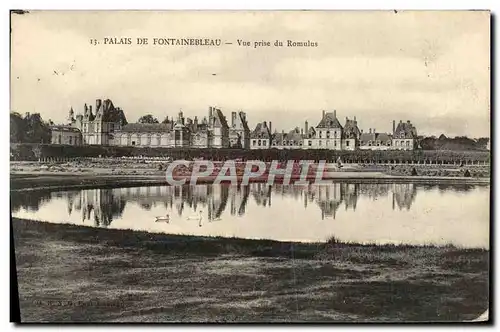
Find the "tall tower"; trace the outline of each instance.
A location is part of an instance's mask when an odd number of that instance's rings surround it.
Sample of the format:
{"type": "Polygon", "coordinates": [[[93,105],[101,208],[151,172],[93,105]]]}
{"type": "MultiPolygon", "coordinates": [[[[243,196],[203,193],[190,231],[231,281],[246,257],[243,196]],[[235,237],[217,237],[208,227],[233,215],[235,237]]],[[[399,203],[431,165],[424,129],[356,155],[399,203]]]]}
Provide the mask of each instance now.
{"type": "Polygon", "coordinates": [[[67,123],[70,125],[71,125],[75,122],[74,115],[74,111],[72,107],[71,107],[68,113],[67,123]]]}

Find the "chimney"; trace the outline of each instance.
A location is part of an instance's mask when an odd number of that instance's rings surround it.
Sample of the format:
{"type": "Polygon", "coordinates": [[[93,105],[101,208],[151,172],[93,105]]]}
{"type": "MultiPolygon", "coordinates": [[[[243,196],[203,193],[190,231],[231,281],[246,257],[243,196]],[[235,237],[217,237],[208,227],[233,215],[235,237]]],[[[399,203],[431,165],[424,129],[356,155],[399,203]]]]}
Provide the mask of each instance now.
{"type": "Polygon", "coordinates": [[[89,105],[89,114],[92,115],[92,107],[93,106],[89,105]]]}
{"type": "Polygon", "coordinates": [[[272,132],[272,123],[270,120],[269,125],[269,132],[273,133],[272,132]]]}
{"type": "Polygon", "coordinates": [[[305,135],[304,134],[304,132],[302,128],[300,134],[301,132],[301,136],[305,135]]]}
{"type": "Polygon", "coordinates": [[[393,120],[393,131],[392,129],[394,135],[395,132],[396,126],[395,124],[395,120],[393,120]]]}
{"type": "Polygon", "coordinates": [[[336,118],[336,110],[334,110],[334,118],[336,118]]]}
{"type": "Polygon", "coordinates": [[[305,132],[307,136],[308,133],[308,122],[306,119],[305,124],[305,132]]]}
{"type": "Polygon", "coordinates": [[[323,110],[322,113],[322,118],[326,117],[325,116],[325,110],[323,110]]]}
{"type": "Polygon", "coordinates": [[[376,130],[377,129],[373,128],[373,132],[375,135],[376,131],[376,130]]]}
{"type": "Polygon", "coordinates": [[[100,111],[99,110],[102,104],[102,100],[100,99],[96,99],[96,111],[100,111]]]}
{"type": "Polygon", "coordinates": [[[236,112],[232,112],[231,121],[231,127],[235,127],[236,117],[236,112]]]}
{"type": "Polygon", "coordinates": [[[356,121],[356,116],[354,116],[354,121],[356,121]]]}
{"type": "Polygon", "coordinates": [[[369,132],[371,135],[372,131],[372,130],[373,129],[369,128],[369,132]]]}
{"type": "Polygon", "coordinates": [[[211,124],[211,120],[213,116],[213,109],[210,105],[209,108],[209,110],[208,119],[211,124]]]}

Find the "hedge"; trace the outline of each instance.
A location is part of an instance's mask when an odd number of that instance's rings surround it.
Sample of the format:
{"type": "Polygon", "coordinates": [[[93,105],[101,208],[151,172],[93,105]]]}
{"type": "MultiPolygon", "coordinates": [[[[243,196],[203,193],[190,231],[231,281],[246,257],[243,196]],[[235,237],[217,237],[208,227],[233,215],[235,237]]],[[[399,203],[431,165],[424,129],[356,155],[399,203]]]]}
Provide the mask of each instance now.
{"type": "Polygon", "coordinates": [[[233,159],[270,161],[275,160],[285,161],[290,160],[326,160],[332,162],[337,161],[339,157],[344,162],[370,163],[381,162],[389,163],[424,162],[440,163],[467,162],[490,162],[490,151],[457,151],[435,150],[420,150],[406,151],[400,150],[378,151],[367,150],[339,151],[322,149],[306,150],[297,149],[293,150],[265,149],[260,150],[234,149],[215,149],[177,148],[117,146],[88,145],[80,146],[24,143],[12,143],[10,148],[11,154],[11,160],[38,160],[42,158],[66,158],[89,157],[132,157],[136,156],[151,157],[170,157],[174,159],[186,159],[201,158],[215,160],[226,160],[233,159]]]}

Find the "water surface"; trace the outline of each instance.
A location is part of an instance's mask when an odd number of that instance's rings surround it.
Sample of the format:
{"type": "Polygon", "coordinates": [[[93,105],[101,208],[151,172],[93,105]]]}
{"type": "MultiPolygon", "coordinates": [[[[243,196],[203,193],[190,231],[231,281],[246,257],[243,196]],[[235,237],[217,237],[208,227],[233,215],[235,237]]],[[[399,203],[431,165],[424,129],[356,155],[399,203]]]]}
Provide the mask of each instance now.
{"type": "Polygon", "coordinates": [[[268,185],[255,183],[246,186],[216,185],[135,187],[131,188],[74,190],[57,192],[37,191],[13,192],[11,196],[13,217],[23,218],[62,223],[119,229],[128,229],[175,234],[203,235],[291,241],[318,242],[325,241],[333,236],[339,240],[361,243],[385,243],[454,245],[462,247],[489,248],[489,186],[479,185],[425,185],[408,183],[400,184],[358,184],[342,183],[303,185],[268,185]]]}

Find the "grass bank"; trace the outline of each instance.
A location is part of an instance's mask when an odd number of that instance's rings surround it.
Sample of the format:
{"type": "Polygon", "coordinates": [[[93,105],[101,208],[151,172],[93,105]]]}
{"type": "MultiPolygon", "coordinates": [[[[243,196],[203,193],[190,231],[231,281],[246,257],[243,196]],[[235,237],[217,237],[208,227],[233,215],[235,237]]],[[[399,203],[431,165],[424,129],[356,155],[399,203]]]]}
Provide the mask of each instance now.
{"type": "Polygon", "coordinates": [[[195,237],[55,224],[17,219],[12,219],[22,320],[27,321],[93,321],[150,322],[154,321],[225,322],[356,321],[457,321],[474,319],[485,311],[488,305],[488,286],[489,254],[488,250],[427,246],[361,245],[335,242],[316,244],[287,243],[275,241],[195,237]]]}

